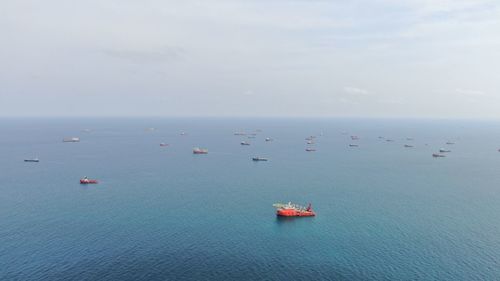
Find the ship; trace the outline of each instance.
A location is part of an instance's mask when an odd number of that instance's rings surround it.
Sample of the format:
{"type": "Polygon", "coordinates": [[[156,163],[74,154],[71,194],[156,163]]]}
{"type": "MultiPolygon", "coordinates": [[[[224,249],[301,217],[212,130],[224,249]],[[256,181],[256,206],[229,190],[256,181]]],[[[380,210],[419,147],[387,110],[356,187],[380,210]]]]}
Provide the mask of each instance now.
{"type": "Polygon", "coordinates": [[[201,148],[197,147],[196,147],[194,148],[193,149],[193,154],[208,154],[208,149],[201,148]]]}
{"type": "Polygon", "coordinates": [[[98,180],[94,179],[89,179],[89,178],[85,176],[84,178],[80,179],[80,184],[97,184],[98,182],[98,180]]]}
{"type": "Polygon", "coordinates": [[[434,158],[443,157],[447,157],[445,155],[437,153],[433,153],[432,155],[434,158]]]}
{"type": "Polygon", "coordinates": [[[260,157],[253,157],[252,160],[255,161],[268,161],[268,158],[260,157]]]}
{"type": "Polygon", "coordinates": [[[413,146],[414,145],[405,144],[404,147],[407,148],[412,148],[413,146]]]}
{"type": "Polygon", "coordinates": [[[30,159],[24,159],[24,162],[39,162],[39,159],[37,158],[34,158],[30,159]]]}
{"type": "Polygon", "coordinates": [[[266,142],[273,141],[273,139],[268,137],[265,139],[266,142]]]}
{"type": "Polygon", "coordinates": [[[354,144],[349,144],[349,147],[357,147],[360,145],[354,144]]]}
{"type": "Polygon", "coordinates": [[[449,141],[445,143],[448,145],[453,145],[456,143],[452,142],[449,141]]]}
{"type": "Polygon", "coordinates": [[[239,144],[243,145],[247,145],[247,146],[251,144],[245,141],[243,141],[239,144]]]}
{"type": "Polygon", "coordinates": [[[451,152],[451,150],[441,149],[438,151],[441,153],[447,153],[451,152]]]}
{"type": "Polygon", "coordinates": [[[310,140],[311,141],[307,141],[307,144],[314,144],[314,141],[310,140]]]}
{"type": "Polygon", "coordinates": [[[305,151],[309,152],[313,152],[317,150],[314,148],[306,148],[305,151]]]}
{"type": "Polygon", "coordinates": [[[169,145],[170,144],[164,143],[160,143],[161,148],[162,147],[165,147],[169,145]]]}
{"type": "Polygon", "coordinates": [[[63,142],[79,142],[80,140],[80,138],[76,137],[67,137],[69,138],[65,138],[64,137],[63,142]]]}
{"type": "Polygon", "coordinates": [[[273,204],[273,207],[275,207],[277,211],[276,210],[276,215],[280,217],[307,217],[314,216],[316,215],[314,211],[313,212],[310,202],[307,208],[297,204],[293,204],[290,202],[286,203],[288,204],[278,203],[273,204]]]}
{"type": "Polygon", "coordinates": [[[360,138],[358,136],[352,135],[351,138],[351,140],[357,140],[360,138]]]}

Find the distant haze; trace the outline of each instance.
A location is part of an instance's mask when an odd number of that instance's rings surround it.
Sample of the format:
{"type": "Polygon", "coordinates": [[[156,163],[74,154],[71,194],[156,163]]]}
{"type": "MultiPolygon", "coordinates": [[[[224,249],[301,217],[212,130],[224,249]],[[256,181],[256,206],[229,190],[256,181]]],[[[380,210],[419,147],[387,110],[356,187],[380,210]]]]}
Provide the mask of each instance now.
{"type": "Polygon", "coordinates": [[[227,0],[213,1],[123,0],[39,1],[0,1],[0,116],[308,116],[312,117],[335,116],[389,117],[500,118],[500,0],[385,0],[346,1],[300,0],[227,0]]]}

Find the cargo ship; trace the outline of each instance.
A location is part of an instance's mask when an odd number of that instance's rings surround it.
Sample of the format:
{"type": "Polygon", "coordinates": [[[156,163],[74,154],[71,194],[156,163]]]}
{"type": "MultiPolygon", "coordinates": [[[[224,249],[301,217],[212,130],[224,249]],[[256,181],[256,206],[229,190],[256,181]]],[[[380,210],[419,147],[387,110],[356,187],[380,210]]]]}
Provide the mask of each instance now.
{"type": "Polygon", "coordinates": [[[71,137],[67,138],[65,138],[64,137],[63,142],[79,142],[80,140],[80,138],[76,137],[71,137]]]}
{"type": "Polygon", "coordinates": [[[314,216],[316,215],[314,211],[313,212],[310,202],[307,208],[297,204],[293,204],[290,202],[286,203],[288,204],[278,203],[273,204],[273,207],[275,207],[277,211],[276,214],[280,217],[307,217],[314,216]]]}
{"type": "Polygon", "coordinates": [[[194,148],[193,149],[193,154],[208,154],[208,149],[201,148],[197,147],[196,147],[194,148]]]}
{"type": "Polygon", "coordinates": [[[253,157],[252,160],[255,161],[268,161],[268,158],[260,157],[253,157]]]}
{"type": "Polygon", "coordinates": [[[97,184],[98,182],[98,180],[94,179],[89,179],[89,178],[85,176],[84,178],[80,179],[80,184],[97,184]]]}

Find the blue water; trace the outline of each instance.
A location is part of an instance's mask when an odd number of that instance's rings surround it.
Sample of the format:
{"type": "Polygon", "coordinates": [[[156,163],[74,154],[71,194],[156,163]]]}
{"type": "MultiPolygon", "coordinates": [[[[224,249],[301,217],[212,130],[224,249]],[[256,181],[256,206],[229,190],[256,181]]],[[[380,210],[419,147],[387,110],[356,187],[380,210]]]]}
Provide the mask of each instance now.
{"type": "Polygon", "coordinates": [[[2,119],[0,125],[0,280],[500,280],[500,152],[500,122],[470,121],[323,119],[2,119]],[[305,204],[311,202],[318,215],[314,218],[276,219],[272,203],[289,201],[305,204]],[[315,152],[305,152],[305,136],[318,135],[315,152]],[[77,181],[84,175],[101,180],[99,185],[81,186],[77,181]],[[443,146],[453,150],[446,158],[433,159],[430,155],[443,146]],[[232,135],[236,131],[252,132],[262,130],[255,139],[232,135]],[[210,152],[206,155],[192,155],[193,146],[207,147],[210,152]],[[358,148],[348,148],[351,133],[360,136],[358,148]],[[79,136],[81,143],[62,143],[62,137],[79,136]],[[252,156],[269,157],[269,162],[252,162],[252,156]],[[23,158],[40,157],[40,163],[24,163],[23,158]],[[240,146],[242,139],[251,142],[251,146],[240,146]],[[169,143],[170,147],[160,148],[159,142],[169,143]],[[404,143],[412,143],[415,148],[403,148],[404,143]],[[274,142],[264,142],[265,136],[274,138],[274,142]],[[377,136],[395,139],[389,143],[377,136]],[[455,141],[455,145],[446,146],[445,141],[455,141]]]}

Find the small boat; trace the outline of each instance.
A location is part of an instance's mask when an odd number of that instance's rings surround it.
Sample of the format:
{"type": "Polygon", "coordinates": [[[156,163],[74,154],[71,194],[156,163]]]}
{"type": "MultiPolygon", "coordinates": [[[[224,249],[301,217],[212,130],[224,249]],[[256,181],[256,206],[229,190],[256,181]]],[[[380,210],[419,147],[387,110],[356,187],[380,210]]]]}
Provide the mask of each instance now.
{"type": "Polygon", "coordinates": [[[64,137],[63,142],[80,142],[80,138],[76,137],[67,137],[69,138],[65,138],[64,137]]]}
{"type": "Polygon", "coordinates": [[[445,155],[437,153],[433,153],[432,155],[434,158],[445,157],[447,157],[445,155]]]}
{"type": "Polygon", "coordinates": [[[309,152],[313,152],[317,150],[314,148],[306,148],[305,151],[309,152]]]}
{"type": "Polygon", "coordinates": [[[268,161],[268,158],[258,157],[253,157],[252,160],[255,161],[268,161]]]}
{"type": "Polygon", "coordinates": [[[39,162],[39,159],[37,158],[34,158],[30,159],[24,159],[24,162],[39,162]]]}
{"type": "Polygon", "coordinates": [[[451,150],[441,149],[438,151],[441,153],[447,153],[451,152],[451,150]]]}
{"type": "Polygon", "coordinates": [[[355,135],[352,135],[351,138],[351,140],[359,140],[359,137],[355,135]]]}
{"type": "Polygon", "coordinates": [[[405,144],[404,147],[407,148],[412,148],[413,146],[414,145],[405,144]]]}
{"type": "Polygon", "coordinates": [[[282,217],[309,217],[314,216],[316,215],[314,211],[313,212],[310,202],[307,208],[297,204],[291,204],[293,203],[289,202],[286,204],[280,203],[276,203],[272,206],[276,208],[276,215],[282,217]]]}
{"type": "Polygon", "coordinates": [[[273,139],[268,137],[265,139],[266,142],[273,141],[273,139]]]}
{"type": "Polygon", "coordinates": [[[160,147],[165,147],[170,145],[166,143],[160,143],[160,147]]]}
{"type": "Polygon", "coordinates": [[[208,149],[201,148],[197,147],[196,147],[194,148],[193,149],[193,154],[208,154],[208,149]]]}
{"type": "Polygon", "coordinates": [[[94,179],[90,179],[86,177],[85,177],[81,179],[80,180],[80,184],[97,184],[98,182],[98,180],[94,179]]]}
{"type": "Polygon", "coordinates": [[[243,136],[247,134],[244,132],[235,132],[234,135],[237,136],[243,136]]]}
{"type": "Polygon", "coordinates": [[[245,141],[243,141],[239,144],[242,145],[246,145],[247,146],[251,144],[245,141]]]}
{"type": "Polygon", "coordinates": [[[357,147],[360,145],[356,144],[349,144],[349,147],[357,147]]]}
{"type": "Polygon", "coordinates": [[[310,136],[304,139],[307,141],[312,141],[317,137],[313,136],[310,136]]]}
{"type": "Polygon", "coordinates": [[[311,141],[307,141],[307,144],[314,144],[314,141],[310,140],[311,141]]]}
{"type": "Polygon", "coordinates": [[[185,132],[181,132],[180,135],[183,136],[187,135],[187,133],[185,132]]]}
{"type": "Polygon", "coordinates": [[[452,142],[449,141],[445,143],[448,145],[453,145],[456,143],[452,142]]]}
{"type": "Polygon", "coordinates": [[[386,139],[386,142],[394,142],[394,140],[392,139],[386,139]]]}

